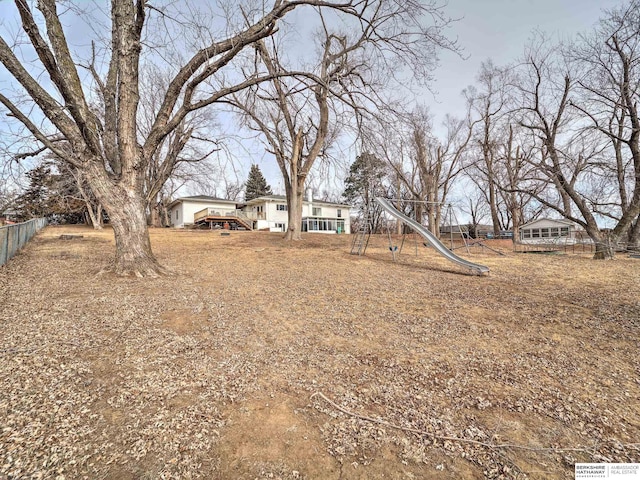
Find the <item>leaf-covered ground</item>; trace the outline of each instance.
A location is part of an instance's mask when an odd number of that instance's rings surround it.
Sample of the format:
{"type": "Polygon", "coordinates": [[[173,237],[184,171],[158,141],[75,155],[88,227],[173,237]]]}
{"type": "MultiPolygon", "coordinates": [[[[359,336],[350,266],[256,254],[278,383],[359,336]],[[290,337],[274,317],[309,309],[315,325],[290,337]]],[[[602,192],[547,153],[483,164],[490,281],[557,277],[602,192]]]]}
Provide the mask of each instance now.
{"type": "Polygon", "coordinates": [[[0,478],[229,479],[573,478],[574,462],[640,462],[640,260],[621,255],[615,261],[597,262],[583,256],[514,254],[505,242],[492,244],[506,253],[505,257],[480,248],[458,253],[492,268],[489,277],[469,275],[409,238],[397,263],[392,262],[386,238],[374,238],[365,257],[349,256],[350,237],[311,235],[292,245],[269,233],[153,230],[152,241],[156,255],[175,275],[154,280],[96,275],[113,254],[112,233],[72,227],[48,227],[0,272],[0,478]],[[84,235],[77,240],[60,240],[60,234],[84,235]]]}

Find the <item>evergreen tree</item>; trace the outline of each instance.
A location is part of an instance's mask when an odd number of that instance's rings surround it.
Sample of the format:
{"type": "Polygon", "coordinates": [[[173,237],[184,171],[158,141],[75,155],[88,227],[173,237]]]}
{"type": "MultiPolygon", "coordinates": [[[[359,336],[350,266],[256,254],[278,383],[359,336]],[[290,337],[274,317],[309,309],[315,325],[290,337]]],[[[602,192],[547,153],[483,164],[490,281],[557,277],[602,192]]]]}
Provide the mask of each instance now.
{"type": "Polygon", "coordinates": [[[245,202],[261,196],[272,195],[272,191],[257,164],[252,164],[246,184],[245,197],[245,202]]]}
{"type": "Polygon", "coordinates": [[[29,186],[22,195],[16,199],[15,206],[19,219],[24,220],[46,216],[50,213],[49,204],[49,191],[51,180],[51,174],[50,167],[46,165],[39,165],[25,174],[29,181],[29,186]]]}
{"type": "Polygon", "coordinates": [[[56,161],[55,157],[51,156],[38,166],[27,172],[26,176],[29,180],[29,186],[14,202],[18,217],[22,220],[41,217],[47,217],[51,223],[83,223],[85,219],[85,213],[91,201],[95,201],[93,194],[85,182],[79,183],[81,179],[73,174],[70,168],[62,162],[56,161]]]}
{"type": "Polygon", "coordinates": [[[363,153],[356,158],[355,162],[351,165],[348,177],[345,180],[345,190],[342,196],[354,206],[363,207],[371,205],[375,196],[383,195],[385,189],[383,185],[383,179],[385,176],[385,166],[384,162],[371,153],[363,153]]]}
{"type": "Polygon", "coordinates": [[[371,227],[373,232],[378,231],[382,212],[380,205],[373,200],[377,196],[387,197],[387,193],[383,181],[386,175],[385,167],[385,163],[373,154],[365,152],[358,156],[350,168],[348,177],[345,180],[345,189],[342,195],[345,200],[353,206],[359,208],[363,214],[368,210],[368,214],[372,223],[371,227]]]}

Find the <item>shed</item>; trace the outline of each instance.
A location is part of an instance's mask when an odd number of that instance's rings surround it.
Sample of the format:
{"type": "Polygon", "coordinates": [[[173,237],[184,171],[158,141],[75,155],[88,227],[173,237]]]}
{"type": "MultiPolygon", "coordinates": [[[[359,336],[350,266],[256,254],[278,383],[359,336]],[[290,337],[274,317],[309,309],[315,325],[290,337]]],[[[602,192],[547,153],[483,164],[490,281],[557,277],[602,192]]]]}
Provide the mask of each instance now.
{"type": "Polygon", "coordinates": [[[572,221],[565,219],[561,219],[541,218],[525,224],[519,227],[518,236],[520,243],[538,244],[563,242],[570,243],[575,242],[577,238],[582,238],[584,231],[579,225],[572,221]]]}

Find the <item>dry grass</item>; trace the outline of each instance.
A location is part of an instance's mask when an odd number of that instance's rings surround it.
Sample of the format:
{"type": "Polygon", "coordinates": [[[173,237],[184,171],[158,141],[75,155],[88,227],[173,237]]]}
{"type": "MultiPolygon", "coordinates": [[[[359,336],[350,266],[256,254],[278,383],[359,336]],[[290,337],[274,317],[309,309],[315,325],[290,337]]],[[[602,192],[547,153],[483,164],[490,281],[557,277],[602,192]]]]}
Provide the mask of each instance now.
{"type": "Polygon", "coordinates": [[[311,236],[291,246],[272,234],[235,232],[226,238],[215,232],[153,230],[154,252],[175,276],[148,280],[95,276],[114,249],[111,234],[70,227],[48,228],[0,272],[0,478],[217,478],[221,479],[532,478],[572,478],[574,461],[640,462],[640,344],[640,260],[621,257],[611,262],[596,262],[585,257],[512,254],[504,243],[505,257],[477,249],[469,258],[492,267],[490,277],[468,276],[427,249],[408,243],[399,263],[393,263],[384,238],[374,239],[366,257],[349,256],[348,236],[311,236]],[[515,444],[535,449],[496,448],[438,438],[446,436],[492,444],[515,444]],[[83,234],[83,239],[59,240],[62,233],[83,234]],[[335,407],[314,392],[320,392],[341,408],[335,407]],[[367,416],[387,423],[370,422],[357,416],[367,416]],[[424,434],[388,427],[388,423],[424,434]]]}

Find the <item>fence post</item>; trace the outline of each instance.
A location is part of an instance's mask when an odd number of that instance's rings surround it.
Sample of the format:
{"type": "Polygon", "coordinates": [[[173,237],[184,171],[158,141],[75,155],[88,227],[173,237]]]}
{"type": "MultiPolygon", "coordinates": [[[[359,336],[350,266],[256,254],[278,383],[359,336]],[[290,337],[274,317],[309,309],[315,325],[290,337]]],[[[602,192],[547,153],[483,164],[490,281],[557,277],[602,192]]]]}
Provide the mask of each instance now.
{"type": "Polygon", "coordinates": [[[3,228],[2,230],[4,234],[4,237],[3,242],[4,246],[2,250],[3,255],[0,258],[0,265],[4,265],[8,260],[8,248],[9,232],[7,228],[3,228]]]}

